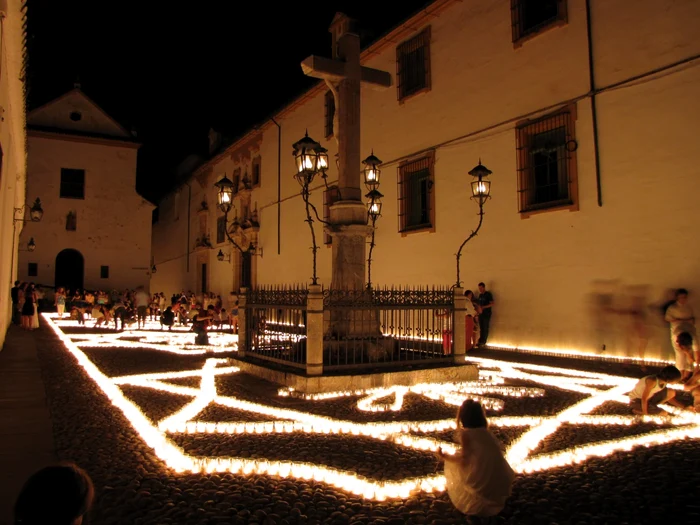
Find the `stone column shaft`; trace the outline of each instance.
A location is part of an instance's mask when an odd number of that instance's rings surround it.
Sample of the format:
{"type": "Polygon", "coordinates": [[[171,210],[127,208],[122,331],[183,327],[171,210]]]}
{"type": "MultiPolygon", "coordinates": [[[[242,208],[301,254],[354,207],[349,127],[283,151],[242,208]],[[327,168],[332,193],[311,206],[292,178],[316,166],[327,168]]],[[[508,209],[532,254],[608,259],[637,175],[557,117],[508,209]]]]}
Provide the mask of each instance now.
{"type": "Polygon", "coordinates": [[[320,285],[310,285],[307,298],[306,335],[306,371],[308,375],[321,375],[323,372],[323,354],[324,332],[323,297],[322,290],[320,285]]]}
{"type": "Polygon", "coordinates": [[[466,328],[465,324],[466,314],[466,303],[467,299],[464,294],[465,289],[458,287],[453,289],[454,297],[454,320],[452,329],[453,331],[453,354],[454,362],[458,364],[464,364],[464,360],[466,351],[466,328]]]}

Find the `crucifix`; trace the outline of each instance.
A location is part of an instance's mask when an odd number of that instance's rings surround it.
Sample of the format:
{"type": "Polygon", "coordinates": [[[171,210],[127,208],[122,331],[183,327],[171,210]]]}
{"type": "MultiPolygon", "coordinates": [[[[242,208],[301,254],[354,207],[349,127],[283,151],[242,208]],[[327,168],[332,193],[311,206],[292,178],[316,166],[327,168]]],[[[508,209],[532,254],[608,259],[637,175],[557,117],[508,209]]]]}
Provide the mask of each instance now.
{"type": "Polygon", "coordinates": [[[365,285],[365,247],[371,228],[367,223],[367,211],[362,199],[361,186],[361,162],[360,91],[362,82],[374,88],[385,89],[392,85],[391,73],[361,66],[360,59],[360,40],[353,20],[343,13],[336,13],[328,31],[332,34],[332,59],[312,55],[301,63],[302,69],[306,75],[324,80],[333,94],[335,102],[334,133],[338,146],[338,189],[340,200],[330,207],[330,225],[325,228],[333,238],[332,247],[332,287],[336,289],[363,289],[365,285]]]}

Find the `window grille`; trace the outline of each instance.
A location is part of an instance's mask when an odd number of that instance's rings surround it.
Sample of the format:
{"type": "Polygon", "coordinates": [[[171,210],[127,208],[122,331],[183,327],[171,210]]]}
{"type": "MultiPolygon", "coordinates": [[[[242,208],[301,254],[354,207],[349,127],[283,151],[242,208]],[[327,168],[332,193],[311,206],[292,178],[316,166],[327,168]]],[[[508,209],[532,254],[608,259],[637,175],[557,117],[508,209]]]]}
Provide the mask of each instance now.
{"type": "Polygon", "coordinates": [[[252,170],[252,186],[255,187],[259,186],[261,181],[261,156],[256,156],[252,161],[251,172],[252,170]]]}
{"type": "Polygon", "coordinates": [[[216,240],[217,244],[225,242],[226,238],[225,231],[226,233],[226,220],[225,216],[222,216],[217,219],[217,235],[216,240]]]}
{"type": "Polygon", "coordinates": [[[430,67],[430,26],[416,36],[404,42],[397,47],[397,88],[399,101],[419,92],[430,89],[431,84],[430,67]]]}
{"type": "MultiPolygon", "coordinates": [[[[333,186],[324,191],[324,221],[329,222],[330,220],[330,208],[334,203],[338,201],[339,197],[339,190],[337,186],[333,186]]],[[[328,245],[332,245],[332,236],[325,232],[324,233],[324,244],[328,245]]]]}
{"type": "Polygon", "coordinates": [[[335,102],[334,94],[330,90],[325,93],[325,100],[324,100],[325,110],[324,127],[326,140],[332,137],[334,133],[335,102]]]}
{"type": "Polygon", "coordinates": [[[511,0],[512,28],[512,32],[513,42],[516,42],[522,38],[540,31],[550,25],[560,20],[566,20],[567,16],[566,9],[566,0],[511,0]]]}
{"type": "Polygon", "coordinates": [[[520,125],[516,130],[518,185],[520,212],[575,204],[575,165],[573,155],[577,146],[574,134],[572,112],[569,110],[520,125]]]}
{"type": "Polygon", "coordinates": [[[434,227],[434,179],[433,175],[434,157],[432,152],[431,154],[403,164],[399,167],[398,188],[399,231],[404,232],[434,227]]]}
{"type": "Polygon", "coordinates": [[[61,168],[60,181],[60,198],[85,199],[84,189],[85,191],[85,170],[81,169],[77,169],[61,168]]]}
{"type": "Polygon", "coordinates": [[[71,211],[67,214],[66,219],[66,225],[65,227],[66,231],[76,231],[77,229],[77,214],[75,211],[71,211]]]}

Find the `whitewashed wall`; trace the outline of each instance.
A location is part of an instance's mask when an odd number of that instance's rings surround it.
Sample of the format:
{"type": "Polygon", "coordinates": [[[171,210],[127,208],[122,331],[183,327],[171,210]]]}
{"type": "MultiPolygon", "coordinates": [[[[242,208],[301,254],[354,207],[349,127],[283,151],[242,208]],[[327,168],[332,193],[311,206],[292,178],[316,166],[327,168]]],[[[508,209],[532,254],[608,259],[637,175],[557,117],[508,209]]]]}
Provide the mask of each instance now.
{"type": "Polygon", "coordinates": [[[135,192],[136,148],[65,140],[31,137],[28,141],[28,173],[27,194],[32,198],[40,196],[45,214],[41,222],[27,223],[20,240],[25,244],[33,236],[37,246],[34,252],[20,252],[19,265],[19,279],[47,285],[54,285],[56,256],[64,249],[77,249],[84,257],[84,287],[88,289],[125,289],[148,284],[150,271],[151,233],[151,217],[153,206],[135,192]],[[68,199],[59,197],[61,167],[85,169],[85,199],[68,199]],[[77,213],[77,231],[66,231],[66,216],[71,209],[77,213]],[[27,275],[29,261],[38,264],[38,275],[32,278],[27,275]],[[109,278],[100,278],[100,268],[109,265],[109,278]]]}

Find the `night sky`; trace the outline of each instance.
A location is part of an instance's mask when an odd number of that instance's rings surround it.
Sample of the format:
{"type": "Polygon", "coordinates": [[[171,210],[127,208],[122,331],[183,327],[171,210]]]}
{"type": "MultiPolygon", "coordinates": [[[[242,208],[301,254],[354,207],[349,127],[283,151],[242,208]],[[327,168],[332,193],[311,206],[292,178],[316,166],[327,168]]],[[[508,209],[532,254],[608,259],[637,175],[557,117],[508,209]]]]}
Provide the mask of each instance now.
{"type": "Polygon", "coordinates": [[[139,152],[137,188],[147,199],[156,200],[173,184],[173,168],[190,153],[206,154],[210,127],[234,138],[261,122],[313,84],[316,80],[303,76],[299,63],[310,54],[330,56],[330,36],[327,29],[336,11],[341,11],[361,21],[363,46],[369,44],[430,2],[426,0],[404,0],[400,2],[355,0],[251,2],[201,0],[196,2],[64,0],[28,0],[28,106],[30,110],[70,90],[78,78],[84,92],[127,129],[134,129],[143,146],[139,152]]]}

